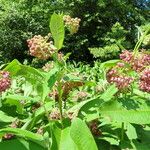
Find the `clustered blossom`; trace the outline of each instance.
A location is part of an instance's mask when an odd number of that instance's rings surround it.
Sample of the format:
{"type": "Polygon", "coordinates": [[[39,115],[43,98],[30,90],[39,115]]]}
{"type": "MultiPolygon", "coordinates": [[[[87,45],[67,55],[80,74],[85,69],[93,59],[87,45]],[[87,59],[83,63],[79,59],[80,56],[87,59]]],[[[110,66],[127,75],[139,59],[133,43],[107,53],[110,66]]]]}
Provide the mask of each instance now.
{"type": "Polygon", "coordinates": [[[49,72],[54,66],[54,62],[52,61],[47,63],[41,68],[46,72],[49,72]]]}
{"type": "Polygon", "coordinates": [[[8,71],[0,71],[0,93],[4,91],[9,88],[10,88],[11,84],[11,82],[10,75],[8,71]]]}
{"type": "Polygon", "coordinates": [[[87,92],[83,91],[78,91],[76,95],[75,94],[74,98],[75,101],[79,101],[83,100],[88,97],[89,94],[87,92]]]}
{"type": "Polygon", "coordinates": [[[115,66],[107,72],[107,81],[110,83],[115,83],[119,90],[127,89],[130,86],[134,79],[133,78],[128,76],[128,71],[133,71],[133,70],[139,74],[141,74],[141,75],[140,79],[136,78],[136,79],[140,80],[139,82],[139,86],[140,90],[147,92],[150,92],[150,69],[148,69],[146,68],[150,66],[150,54],[144,51],[138,52],[135,56],[134,52],[132,52],[125,50],[120,55],[121,62],[117,63],[117,65],[115,66]]]}
{"type": "Polygon", "coordinates": [[[36,35],[32,38],[27,40],[28,45],[30,54],[32,56],[34,56],[40,59],[45,60],[46,60],[51,57],[51,55],[55,52],[56,48],[53,44],[53,42],[52,41],[48,41],[50,36],[50,35],[43,37],[40,35],[36,35]]]}
{"type": "Polygon", "coordinates": [[[37,129],[37,134],[43,135],[44,133],[44,131],[42,127],[41,127],[37,129]]]}
{"type": "Polygon", "coordinates": [[[128,63],[129,62],[133,59],[133,55],[131,51],[130,53],[128,50],[123,51],[120,55],[120,59],[128,63]]]}
{"type": "Polygon", "coordinates": [[[117,70],[113,69],[111,69],[107,74],[107,81],[110,83],[115,83],[115,84],[119,90],[121,90],[129,88],[130,84],[133,82],[133,78],[131,77],[127,77],[129,76],[122,75],[117,72],[117,70]]]}
{"type": "Polygon", "coordinates": [[[63,18],[66,26],[69,30],[71,34],[73,34],[77,32],[79,28],[79,24],[81,20],[82,19],[75,17],[77,18],[72,18],[68,15],[64,15],[64,17],[63,18]]]}
{"type": "Polygon", "coordinates": [[[52,120],[60,120],[61,114],[60,116],[60,112],[58,108],[53,108],[50,114],[49,113],[49,118],[52,120]]]}
{"type": "Polygon", "coordinates": [[[139,88],[143,91],[150,93],[150,69],[146,68],[148,69],[145,69],[142,73],[142,74],[140,78],[139,88]]]}
{"type": "Polygon", "coordinates": [[[123,54],[120,54],[120,59],[127,63],[129,63],[131,65],[132,69],[138,72],[140,72],[145,69],[145,67],[150,65],[150,54],[147,54],[143,52],[138,52],[140,53],[136,56],[133,55],[133,52],[130,52],[126,50],[121,53],[123,54]]]}

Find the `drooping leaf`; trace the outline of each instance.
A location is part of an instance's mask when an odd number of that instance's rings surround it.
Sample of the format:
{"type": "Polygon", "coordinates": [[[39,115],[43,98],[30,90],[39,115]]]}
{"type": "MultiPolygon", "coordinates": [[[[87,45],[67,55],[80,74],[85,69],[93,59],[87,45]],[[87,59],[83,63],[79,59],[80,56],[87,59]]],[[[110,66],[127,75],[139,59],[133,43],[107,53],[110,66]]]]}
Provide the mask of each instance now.
{"type": "Polygon", "coordinates": [[[146,92],[141,91],[137,89],[133,89],[133,93],[139,96],[139,97],[146,98],[148,100],[150,100],[150,94],[146,92]]]}
{"type": "Polygon", "coordinates": [[[103,69],[110,68],[114,66],[119,62],[121,61],[119,60],[110,60],[108,61],[107,61],[103,63],[102,63],[100,67],[103,69]]]}
{"type": "Polygon", "coordinates": [[[19,114],[23,114],[23,105],[20,103],[21,102],[15,99],[7,98],[4,103],[5,104],[11,106],[16,106],[16,110],[19,114]]]}

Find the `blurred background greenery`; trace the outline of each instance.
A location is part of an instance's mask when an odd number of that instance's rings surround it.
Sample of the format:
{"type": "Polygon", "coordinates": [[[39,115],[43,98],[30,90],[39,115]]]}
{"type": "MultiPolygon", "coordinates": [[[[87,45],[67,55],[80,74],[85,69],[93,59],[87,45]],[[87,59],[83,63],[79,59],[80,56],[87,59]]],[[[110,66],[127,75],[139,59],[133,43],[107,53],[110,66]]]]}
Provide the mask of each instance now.
{"type": "MultiPolygon", "coordinates": [[[[70,61],[74,61],[78,62],[80,61],[90,63],[94,60],[98,59],[101,61],[117,58],[119,53],[124,49],[133,49],[135,44],[138,39],[138,26],[149,25],[150,19],[150,1],[146,0],[0,0],[0,62],[6,63],[16,58],[22,63],[26,58],[27,61],[32,62],[32,57],[28,55],[28,49],[27,45],[26,40],[37,34],[43,35],[47,35],[49,32],[49,23],[50,17],[53,12],[63,12],[64,14],[68,14],[73,17],[77,17],[81,18],[81,20],[79,32],[74,35],[67,34],[62,52],[65,53],[71,52],[70,61]]],[[[150,48],[146,44],[142,47],[148,49],[150,48]]]]}

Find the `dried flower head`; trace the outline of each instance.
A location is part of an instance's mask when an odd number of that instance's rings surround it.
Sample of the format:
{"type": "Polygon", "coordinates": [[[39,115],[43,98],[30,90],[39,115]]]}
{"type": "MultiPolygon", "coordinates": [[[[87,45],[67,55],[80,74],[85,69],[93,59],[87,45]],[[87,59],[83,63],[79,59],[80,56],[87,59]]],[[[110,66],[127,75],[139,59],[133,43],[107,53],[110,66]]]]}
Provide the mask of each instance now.
{"type": "Polygon", "coordinates": [[[97,136],[101,136],[102,134],[102,133],[98,126],[98,121],[96,120],[94,120],[89,123],[89,127],[93,135],[97,136]]]}

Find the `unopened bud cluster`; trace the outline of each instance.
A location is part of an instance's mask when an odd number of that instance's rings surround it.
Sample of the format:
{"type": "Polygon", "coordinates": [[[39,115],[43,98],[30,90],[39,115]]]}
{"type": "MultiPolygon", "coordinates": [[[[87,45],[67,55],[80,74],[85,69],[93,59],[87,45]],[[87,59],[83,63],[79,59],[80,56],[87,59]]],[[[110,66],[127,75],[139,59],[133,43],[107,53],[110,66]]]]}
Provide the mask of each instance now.
{"type": "Polygon", "coordinates": [[[77,32],[79,28],[79,24],[81,20],[82,19],[75,17],[77,18],[72,18],[68,15],[64,15],[63,20],[64,18],[65,25],[69,30],[71,34],[77,33],[77,32]]]}
{"type": "Polygon", "coordinates": [[[9,88],[10,88],[11,84],[11,82],[10,75],[8,71],[0,71],[0,93],[4,91],[9,88]]]}
{"type": "Polygon", "coordinates": [[[144,70],[141,75],[140,80],[139,86],[142,91],[149,92],[150,94],[150,68],[149,70],[148,68],[144,70]]]}
{"type": "Polygon", "coordinates": [[[88,97],[88,93],[84,91],[78,91],[75,97],[74,97],[76,101],[80,101],[83,100],[88,97]]]}
{"type": "Polygon", "coordinates": [[[40,35],[36,35],[32,38],[27,40],[28,45],[30,54],[32,56],[34,56],[40,59],[45,60],[46,60],[51,57],[54,52],[55,52],[56,48],[53,44],[53,42],[52,41],[48,41],[50,36],[50,35],[43,37],[40,35]]]}
{"type": "Polygon", "coordinates": [[[54,66],[54,62],[52,61],[47,63],[41,68],[46,72],[49,72],[54,66]]]}
{"type": "Polygon", "coordinates": [[[49,117],[51,120],[60,120],[60,115],[61,117],[60,112],[58,108],[54,108],[54,110],[53,108],[50,114],[49,117]]]}

